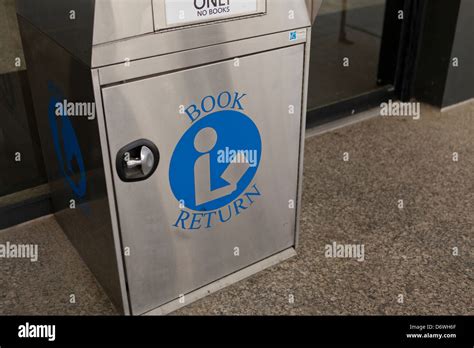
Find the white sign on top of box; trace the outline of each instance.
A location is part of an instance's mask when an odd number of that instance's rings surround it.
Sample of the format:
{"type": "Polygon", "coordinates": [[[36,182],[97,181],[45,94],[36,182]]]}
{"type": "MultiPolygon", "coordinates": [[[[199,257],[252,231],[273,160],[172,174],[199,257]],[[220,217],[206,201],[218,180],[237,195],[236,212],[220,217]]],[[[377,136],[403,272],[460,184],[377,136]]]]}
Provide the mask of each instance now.
{"type": "Polygon", "coordinates": [[[260,13],[265,11],[265,1],[259,0],[165,0],[166,27],[180,26],[185,25],[236,17],[260,13]]]}

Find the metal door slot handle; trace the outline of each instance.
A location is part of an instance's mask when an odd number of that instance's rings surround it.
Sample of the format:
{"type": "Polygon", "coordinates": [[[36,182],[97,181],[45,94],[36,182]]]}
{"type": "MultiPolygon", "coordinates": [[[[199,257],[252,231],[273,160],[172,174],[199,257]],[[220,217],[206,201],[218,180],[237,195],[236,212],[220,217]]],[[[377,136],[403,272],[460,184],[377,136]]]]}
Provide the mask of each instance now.
{"type": "Polygon", "coordinates": [[[157,167],[159,159],[159,153],[157,147],[152,142],[143,139],[134,142],[122,148],[118,153],[116,162],[117,172],[119,176],[123,181],[130,182],[144,180],[151,176],[157,167]]]}
{"type": "Polygon", "coordinates": [[[142,146],[140,153],[140,159],[130,159],[126,161],[126,165],[128,169],[132,169],[138,167],[140,167],[141,171],[142,171],[143,175],[147,176],[151,171],[153,169],[155,158],[152,151],[146,146],[142,146]]]}

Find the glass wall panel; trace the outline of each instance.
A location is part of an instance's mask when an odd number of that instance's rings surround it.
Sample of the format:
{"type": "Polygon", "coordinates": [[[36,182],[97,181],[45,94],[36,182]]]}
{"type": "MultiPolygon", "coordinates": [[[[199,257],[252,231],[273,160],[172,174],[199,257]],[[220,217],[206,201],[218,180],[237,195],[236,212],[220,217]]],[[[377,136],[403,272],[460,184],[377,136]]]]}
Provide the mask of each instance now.
{"type": "MultiPolygon", "coordinates": [[[[38,137],[26,71],[17,21],[14,0],[0,0],[0,207],[8,203],[1,199],[1,197],[38,186],[46,182],[42,160],[41,149],[38,137]]],[[[8,200],[17,203],[18,198],[8,200]]]]}
{"type": "Polygon", "coordinates": [[[381,83],[378,77],[381,62],[379,60],[382,42],[386,4],[386,0],[324,0],[320,12],[313,27],[308,109],[316,109],[370,92],[379,88],[381,83]]]}

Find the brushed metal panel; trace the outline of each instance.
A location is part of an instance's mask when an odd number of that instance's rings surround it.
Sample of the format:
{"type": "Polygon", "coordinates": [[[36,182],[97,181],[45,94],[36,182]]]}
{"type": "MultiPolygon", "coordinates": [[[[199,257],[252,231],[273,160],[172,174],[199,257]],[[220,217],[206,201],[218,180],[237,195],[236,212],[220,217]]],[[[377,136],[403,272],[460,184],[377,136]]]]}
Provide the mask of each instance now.
{"type": "Polygon", "coordinates": [[[173,70],[179,70],[218,61],[247,55],[292,45],[300,44],[309,39],[308,34],[304,37],[300,37],[293,41],[289,41],[289,32],[283,32],[240,41],[200,48],[193,50],[192,56],[187,52],[182,52],[150,58],[133,62],[127,65],[123,64],[116,64],[98,69],[100,74],[100,81],[102,85],[106,85],[129,80],[162,73],[173,70]]]}
{"type": "Polygon", "coordinates": [[[157,171],[149,180],[131,184],[121,182],[115,171],[113,175],[123,246],[130,248],[130,255],[125,258],[132,314],[141,314],[232,273],[295,245],[296,210],[289,207],[289,200],[297,201],[297,187],[300,152],[303,82],[304,44],[240,58],[239,68],[231,60],[102,89],[110,152],[113,159],[121,147],[137,139],[145,138],[154,142],[160,150],[161,158],[157,171]],[[249,116],[259,129],[262,141],[262,154],[260,166],[249,188],[256,184],[261,194],[251,207],[226,223],[215,224],[211,228],[194,231],[186,231],[173,227],[180,211],[179,203],[172,193],[168,176],[172,154],[177,143],[191,124],[179,111],[179,106],[197,102],[207,95],[214,95],[227,90],[247,93],[244,113],[249,116]],[[240,256],[234,256],[234,247],[240,247],[240,256]],[[288,112],[290,105],[294,105],[294,115],[288,112]]]}
{"type": "Polygon", "coordinates": [[[152,5],[151,0],[100,0],[96,2],[95,11],[93,44],[99,44],[145,34],[150,33],[154,31],[152,5]]]}
{"type": "Polygon", "coordinates": [[[192,303],[235,283],[245,279],[255,274],[271,267],[287,260],[297,255],[297,254],[294,248],[290,248],[271,256],[250,266],[222,278],[208,285],[198,289],[190,293],[185,295],[185,303],[179,299],[167,303],[142,315],[151,316],[165,315],[191,304],[192,303]]]}
{"type": "Polygon", "coordinates": [[[113,241],[115,252],[119,282],[121,299],[123,304],[121,309],[124,315],[130,315],[130,309],[126,284],[126,279],[123,256],[123,249],[119,232],[117,211],[116,206],[113,183],[111,176],[112,170],[110,156],[108,149],[108,145],[103,107],[101,90],[99,78],[99,74],[97,70],[92,70],[91,73],[97,113],[97,121],[100,138],[100,144],[103,160],[105,183],[111,224],[111,228],[113,235],[113,241]]]}
{"type": "Polygon", "coordinates": [[[323,0],[305,0],[307,5],[308,10],[311,16],[311,23],[315,23],[314,22],[321,6],[323,0]]]}
{"type": "Polygon", "coordinates": [[[161,0],[157,0],[153,8],[153,0],[37,0],[16,0],[18,14],[24,17],[74,55],[90,66],[98,67],[196,48],[302,28],[309,27],[319,8],[321,0],[258,0],[258,14],[254,15],[214,21],[160,31],[155,34],[155,24],[159,30],[164,14],[164,7],[161,0]],[[74,20],[70,15],[74,10],[74,20]]]}
{"type": "Polygon", "coordinates": [[[268,0],[266,14],[240,18],[203,25],[191,26],[149,34],[132,38],[94,46],[92,56],[92,67],[98,67],[155,56],[172,53],[213,45],[297,29],[311,27],[311,18],[305,0],[268,0]]]}
{"type": "Polygon", "coordinates": [[[300,145],[300,158],[298,180],[298,193],[297,197],[296,217],[295,248],[298,248],[299,244],[300,231],[301,227],[300,220],[302,209],[302,198],[304,174],[304,165],[303,161],[305,148],[306,128],[308,91],[309,78],[310,64],[311,42],[311,34],[312,28],[307,28],[307,41],[305,45],[304,71],[303,98],[302,110],[303,110],[302,114],[300,145]]]}
{"type": "Polygon", "coordinates": [[[63,230],[119,311],[126,310],[122,292],[123,284],[120,275],[123,266],[117,260],[111,218],[116,213],[109,209],[107,181],[104,169],[104,160],[101,149],[101,136],[99,132],[97,119],[89,119],[85,117],[51,117],[50,102],[54,99],[94,103],[93,83],[90,69],[50,38],[42,33],[21,16],[19,21],[23,42],[38,129],[52,198],[52,203],[55,215],[63,230]],[[75,201],[75,208],[71,210],[71,200],[75,201]],[[76,189],[82,185],[84,190],[76,189]],[[83,162],[83,167],[79,166],[79,162],[83,162]]]}

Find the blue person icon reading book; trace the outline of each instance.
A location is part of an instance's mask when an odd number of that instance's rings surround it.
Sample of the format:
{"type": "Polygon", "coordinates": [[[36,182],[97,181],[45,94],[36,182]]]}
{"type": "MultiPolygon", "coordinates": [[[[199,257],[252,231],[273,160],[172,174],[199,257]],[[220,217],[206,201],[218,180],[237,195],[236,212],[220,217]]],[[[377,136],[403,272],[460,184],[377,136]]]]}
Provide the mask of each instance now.
{"type": "Polygon", "coordinates": [[[224,110],[209,115],[194,123],[182,136],[175,147],[170,161],[169,172],[169,179],[170,187],[177,201],[187,209],[203,212],[215,211],[229,204],[240,196],[247,189],[254,179],[259,168],[261,158],[262,144],[259,131],[252,119],[243,113],[229,110],[224,110]]]}
{"type": "Polygon", "coordinates": [[[195,204],[200,205],[229,195],[236,191],[238,183],[248,170],[250,166],[248,162],[244,160],[236,161],[231,161],[220,177],[229,184],[216,189],[211,189],[211,151],[213,151],[218,141],[218,135],[214,128],[207,127],[200,130],[196,135],[194,141],[194,148],[201,154],[196,160],[194,164],[195,204]]]}

